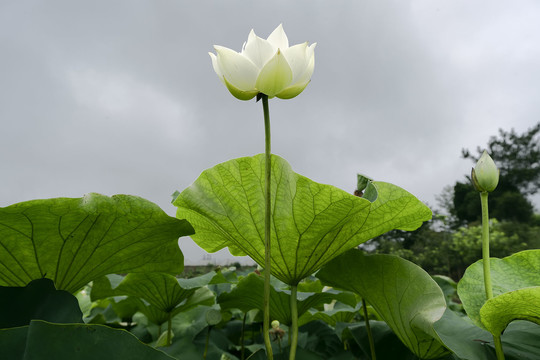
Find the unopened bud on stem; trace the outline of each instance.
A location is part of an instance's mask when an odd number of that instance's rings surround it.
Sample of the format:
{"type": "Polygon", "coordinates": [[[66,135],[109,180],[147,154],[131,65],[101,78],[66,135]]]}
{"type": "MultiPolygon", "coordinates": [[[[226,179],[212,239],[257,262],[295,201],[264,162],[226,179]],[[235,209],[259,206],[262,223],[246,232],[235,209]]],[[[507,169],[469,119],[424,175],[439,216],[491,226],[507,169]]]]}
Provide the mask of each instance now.
{"type": "Polygon", "coordinates": [[[475,166],[472,170],[471,175],[473,184],[478,191],[483,192],[490,192],[494,191],[498,184],[499,180],[499,170],[496,166],[493,160],[485,150],[475,166]]]}

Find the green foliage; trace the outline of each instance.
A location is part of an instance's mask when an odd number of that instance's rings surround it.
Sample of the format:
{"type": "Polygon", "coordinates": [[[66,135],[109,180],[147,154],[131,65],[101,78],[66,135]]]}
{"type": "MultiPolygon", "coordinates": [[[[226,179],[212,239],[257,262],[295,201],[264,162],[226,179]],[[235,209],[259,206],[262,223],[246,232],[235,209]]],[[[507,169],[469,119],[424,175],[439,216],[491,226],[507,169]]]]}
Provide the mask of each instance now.
{"type": "Polygon", "coordinates": [[[112,273],[156,271],[172,273],[181,273],[183,266],[183,256],[177,244],[178,237],[193,234],[193,228],[184,220],[178,220],[167,215],[156,205],[139,197],[123,195],[109,197],[97,194],[89,194],[82,198],[61,198],[29,201],[16,204],[0,209],[0,285],[15,286],[23,286],[35,279],[48,278],[53,280],[56,288],[74,293],[89,282],[101,276],[112,273]]]}
{"type": "Polygon", "coordinates": [[[30,325],[20,328],[1,330],[0,337],[0,345],[2,345],[2,356],[8,359],[36,360],[43,359],[69,360],[74,359],[86,360],[105,359],[159,360],[171,360],[175,359],[162,352],[142,343],[133,335],[123,330],[116,330],[106,326],[98,325],[72,324],[56,324],[38,320],[32,320],[30,325]]]}
{"type": "MultiPolygon", "coordinates": [[[[511,189],[504,191],[499,188],[490,194],[488,202],[490,211],[490,217],[503,221],[503,220],[524,223],[531,223],[534,211],[533,206],[526,196],[515,189],[511,189]]],[[[478,222],[480,218],[481,212],[478,191],[469,182],[465,183],[457,182],[454,186],[454,192],[453,205],[449,212],[458,219],[458,224],[478,222]]]]}
{"type": "MultiPolygon", "coordinates": [[[[431,211],[413,196],[397,186],[378,182],[371,184],[378,197],[372,202],[349,194],[332,186],[320,184],[293,172],[289,164],[279,156],[272,156],[272,192],[275,196],[272,201],[272,220],[275,225],[272,232],[272,275],[290,285],[294,285],[317,270],[328,261],[349,249],[375,236],[395,228],[407,230],[414,230],[431,217],[431,211]]],[[[177,217],[186,219],[194,226],[196,233],[191,237],[202,247],[211,253],[227,246],[234,255],[248,255],[260,265],[264,265],[264,156],[258,155],[228,161],[203,172],[193,185],[184,190],[173,203],[178,207],[177,217]]]]}
{"type": "MultiPolygon", "coordinates": [[[[191,234],[208,252],[227,247],[235,254],[247,254],[260,264],[264,263],[263,218],[264,159],[261,155],[228,161],[206,171],[174,200],[180,220],[170,217],[152,203],[136,197],[120,195],[110,198],[93,193],[81,199],[34,200],[0,209],[0,286],[0,301],[0,346],[3,355],[13,359],[64,358],[196,359],[264,359],[262,317],[263,280],[256,272],[210,267],[202,268],[203,275],[183,280],[175,277],[183,268],[183,257],[177,245],[177,237],[191,234]]],[[[428,275],[423,269],[399,257],[384,255],[366,256],[351,248],[377,237],[363,247],[376,252],[392,252],[414,261],[432,273],[442,273],[458,279],[468,265],[480,257],[481,230],[473,221],[479,194],[471,195],[465,183],[453,194],[471,203],[457,209],[472,221],[467,226],[453,227],[444,218],[419,226],[431,217],[431,211],[413,196],[397,186],[358,177],[362,188],[355,197],[331,186],[319,184],[293,172],[286,161],[274,155],[272,167],[272,260],[271,317],[280,321],[282,327],[272,328],[274,360],[287,359],[291,339],[298,339],[297,358],[305,360],[350,360],[370,357],[364,316],[371,322],[378,359],[494,360],[490,334],[472,323],[501,334],[507,360],[535,359],[539,352],[540,326],[516,318],[538,323],[540,250],[529,250],[504,259],[492,259],[495,298],[484,302],[481,262],[471,265],[457,288],[470,320],[465,316],[456,294],[456,283],[449,277],[428,275]],[[296,286],[300,329],[298,336],[292,336],[291,286],[296,286]],[[309,276],[318,270],[317,277],[341,290],[324,288],[322,282],[309,276]],[[368,302],[367,315],[360,315],[360,296],[368,302]]],[[[540,218],[532,215],[526,196],[539,186],[530,177],[528,184],[503,184],[504,192],[491,200],[497,218],[529,222],[492,221],[491,254],[497,256],[540,245],[540,218]]],[[[190,276],[202,270],[190,268],[190,276]]],[[[506,138],[517,142],[515,134],[506,138]]]]}
{"type": "Polygon", "coordinates": [[[221,311],[214,309],[210,308],[206,313],[205,317],[208,324],[209,325],[213,326],[219,324],[223,319],[221,311]]]}
{"type": "Polygon", "coordinates": [[[320,320],[335,328],[338,323],[349,323],[353,322],[359,313],[362,304],[360,302],[354,307],[338,302],[325,305],[324,310],[311,309],[299,317],[299,324],[302,325],[316,320],[320,320]]]}
{"type": "Polygon", "coordinates": [[[95,280],[92,292],[92,299],[96,300],[101,298],[117,296],[129,296],[136,299],[142,299],[137,302],[139,309],[143,313],[156,324],[160,325],[179,312],[184,311],[201,304],[210,305],[214,304],[214,297],[207,289],[196,292],[209,283],[217,273],[211,272],[202,276],[189,279],[178,279],[171,275],[163,273],[138,273],[128,274],[118,283],[112,286],[111,282],[118,282],[116,276],[108,276],[95,280]]]}
{"type": "MultiPolygon", "coordinates": [[[[449,270],[456,278],[460,278],[468,266],[483,256],[481,251],[482,245],[481,237],[482,231],[480,224],[477,226],[461,227],[451,235],[448,253],[454,267],[449,270]]],[[[529,244],[521,241],[520,237],[516,234],[509,236],[503,231],[504,227],[500,223],[493,219],[490,229],[490,252],[493,257],[503,257],[508,254],[529,248],[529,244]]]]}
{"type": "MultiPolygon", "coordinates": [[[[237,286],[229,293],[224,293],[219,296],[217,300],[222,309],[228,309],[235,308],[239,309],[245,313],[253,309],[263,310],[262,303],[264,282],[262,278],[253,273],[239,281],[237,286]]],[[[298,293],[298,316],[300,316],[312,308],[322,308],[324,304],[337,300],[350,306],[355,306],[357,301],[354,295],[350,293],[330,291],[324,292],[320,291],[313,293],[298,293]]],[[[291,325],[290,295],[290,291],[277,290],[271,287],[270,304],[270,315],[272,320],[278,320],[281,324],[291,325]]]]}
{"type": "MultiPolygon", "coordinates": [[[[374,339],[376,355],[378,360],[417,360],[418,358],[404,345],[387,324],[383,321],[370,321],[370,326],[374,339]]],[[[343,341],[347,342],[354,352],[362,359],[370,359],[371,355],[365,323],[350,323],[348,324],[339,324],[342,326],[336,327],[336,331],[341,337],[343,341]]]]}
{"type": "MultiPolygon", "coordinates": [[[[300,330],[304,336],[300,341],[300,345],[303,350],[313,356],[313,359],[321,360],[325,359],[342,360],[353,360],[354,358],[352,353],[345,350],[341,341],[334,330],[322,321],[314,321],[302,326],[300,330]]],[[[298,358],[301,359],[305,359],[299,353],[298,358]]]]}
{"type": "Polygon", "coordinates": [[[61,323],[82,323],[82,314],[77,300],[74,296],[67,292],[62,290],[56,290],[51,279],[39,279],[31,281],[26,287],[6,287],[0,286],[0,328],[8,328],[28,325],[32,319],[37,319],[61,323]]]}
{"type": "Polygon", "coordinates": [[[457,294],[457,283],[449,277],[441,275],[435,275],[431,277],[437,283],[443,292],[447,305],[451,310],[459,313],[463,312],[463,308],[457,294]]]}
{"type": "Polygon", "coordinates": [[[475,326],[467,319],[452,311],[447,309],[440,320],[434,324],[434,328],[444,345],[453,352],[461,359],[474,360],[486,360],[495,359],[494,354],[491,356],[492,351],[485,346],[491,340],[488,332],[475,326]],[[487,339],[486,341],[479,341],[480,338],[487,339]]]}
{"type": "MultiPolygon", "coordinates": [[[[499,169],[501,180],[499,187],[504,191],[511,189],[518,189],[520,193],[527,195],[536,193],[540,187],[540,122],[522,134],[517,134],[513,128],[510,132],[499,129],[499,135],[491,137],[488,142],[487,150],[499,169]]],[[[485,149],[477,147],[477,156],[472,155],[469,150],[465,149],[462,150],[463,157],[471,159],[476,163],[485,149]]]]}
{"type": "MultiPolygon", "coordinates": [[[[497,358],[495,354],[492,335],[487,331],[476,326],[467,318],[447,309],[442,318],[434,324],[434,328],[442,342],[454,353],[457,359],[468,360],[496,360],[497,358]]],[[[537,360],[540,352],[540,326],[526,322],[513,322],[507,328],[501,338],[506,360],[537,360]]]]}
{"type": "MultiPolygon", "coordinates": [[[[439,225],[434,221],[426,223],[418,230],[411,232],[394,231],[383,235],[366,244],[365,248],[374,253],[385,253],[400,256],[415,263],[431,274],[436,275],[446,275],[456,280],[460,279],[467,267],[482,257],[481,246],[481,225],[475,225],[463,226],[455,230],[439,225]]],[[[491,223],[490,240],[490,251],[492,256],[501,257],[524,250],[532,248],[540,248],[540,227],[508,222],[500,222],[494,219],[491,223]]]]}
{"type": "Polygon", "coordinates": [[[495,335],[499,335],[505,330],[509,323],[515,320],[527,320],[540,325],[540,316],[537,311],[540,307],[540,286],[534,286],[504,293],[489,300],[484,304],[480,310],[480,317],[482,322],[488,331],[495,335]]]}
{"type": "MultiPolygon", "coordinates": [[[[470,182],[470,181],[464,183],[457,181],[453,188],[453,197],[451,207],[447,211],[453,216],[458,219],[458,224],[462,224],[464,222],[474,222],[480,220],[481,210],[478,192],[470,182]]],[[[498,192],[492,194],[489,199],[492,201],[498,192]]],[[[493,206],[489,207],[493,210],[493,206]]]]}
{"type": "MultiPolygon", "coordinates": [[[[515,254],[502,259],[492,258],[490,261],[494,300],[500,295],[506,293],[516,290],[540,285],[540,250],[527,250],[515,254]]],[[[479,260],[468,268],[463,277],[458,284],[458,294],[469,317],[478,327],[485,327],[481,320],[480,311],[486,300],[484,288],[483,261],[479,260]]],[[[497,311],[498,300],[493,305],[492,311],[497,311]]],[[[514,297],[506,300],[509,301],[519,301],[514,297]]],[[[535,306],[533,301],[530,306],[535,306]]]]}
{"type": "MultiPolygon", "coordinates": [[[[489,200],[490,216],[501,221],[505,220],[523,223],[530,223],[534,213],[534,209],[527,196],[537,193],[540,186],[540,122],[522,134],[517,134],[513,129],[509,132],[499,129],[499,135],[491,137],[488,143],[487,150],[500,171],[500,180],[496,190],[490,194],[489,200]]],[[[451,202],[446,204],[448,212],[456,219],[458,224],[474,222],[479,220],[481,213],[478,198],[478,192],[473,188],[469,177],[467,182],[456,182],[453,188],[453,198],[451,202]]],[[[485,149],[477,147],[477,156],[472,155],[470,151],[466,149],[462,150],[463,157],[476,163],[485,149]]]]}
{"type": "MultiPolygon", "coordinates": [[[[188,284],[206,292],[225,284],[233,287],[230,291],[221,292],[222,305],[199,305],[176,312],[172,319],[173,344],[156,351],[140,342],[159,347],[166,344],[164,333],[150,320],[153,316],[138,306],[129,326],[122,322],[122,318],[131,313],[133,304],[140,304],[141,300],[133,302],[137,295],[165,305],[168,298],[174,298],[176,284],[163,279],[144,285],[148,278],[130,277],[131,286],[120,286],[127,277],[110,275],[95,282],[93,290],[101,296],[112,296],[92,302],[92,311],[84,318],[84,322],[101,320],[101,324],[81,324],[77,327],[60,324],[41,323],[0,330],[0,346],[4,357],[16,359],[32,359],[35,354],[47,358],[75,358],[83,348],[89,358],[132,358],[165,359],[163,352],[176,359],[202,358],[209,326],[213,326],[209,340],[207,359],[241,359],[242,347],[245,359],[262,347],[262,335],[260,311],[247,309],[261,308],[262,280],[256,273],[240,279],[228,272],[218,273],[211,272],[198,279],[188,279],[188,284]],[[119,326],[138,337],[138,341],[124,330],[113,330],[119,326]],[[231,307],[243,308],[245,303],[245,314],[231,307]],[[126,298],[118,289],[133,296],[126,298]],[[86,346],[95,342],[95,346],[91,349],[86,346]],[[142,289],[149,285],[147,293],[142,289]],[[227,298],[231,293],[235,299],[227,298]]],[[[374,304],[402,297],[401,304],[390,324],[395,324],[401,316],[416,336],[422,335],[431,322],[429,313],[444,305],[444,298],[453,299],[454,285],[451,279],[436,277],[443,291],[436,289],[435,284],[418,267],[394,257],[387,257],[390,263],[354,259],[350,262],[342,260],[347,254],[335,259],[318,273],[324,275],[327,267],[341,266],[329,275],[334,282],[342,282],[344,287],[362,285],[371,296],[368,300],[374,304]],[[441,303],[435,307],[428,305],[435,292],[441,303]],[[417,306],[417,311],[408,306],[417,306]],[[384,285],[384,296],[380,295],[384,285]],[[422,287],[429,281],[428,288],[422,287]]],[[[364,323],[359,313],[360,305],[351,293],[334,290],[324,292],[320,281],[301,282],[299,287],[311,293],[299,293],[299,309],[301,313],[298,358],[320,360],[324,359],[347,360],[368,358],[369,351],[364,323]]],[[[457,313],[448,310],[431,326],[441,342],[455,353],[456,357],[443,355],[437,359],[495,360],[490,343],[490,334],[475,326],[457,313]]],[[[502,337],[507,360],[527,359],[532,360],[540,350],[540,326],[513,321],[506,329],[502,337]]],[[[385,311],[378,305],[380,315],[371,309],[371,320],[378,360],[402,359],[419,360],[381,318],[385,311]]],[[[288,313],[289,292],[283,289],[284,283],[275,281],[272,292],[273,306],[288,313]]],[[[280,348],[277,341],[273,343],[276,359],[288,359],[288,328],[282,323],[284,334],[280,348]]],[[[59,311],[67,309],[62,303],[55,303],[59,311]]],[[[37,297],[33,290],[26,297],[37,297]]],[[[75,301],[74,295],[62,292],[75,301]]],[[[49,279],[39,280],[50,285],[49,279]]],[[[174,279],[180,285],[184,279],[174,279]]],[[[187,300],[178,306],[188,306],[187,300]]],[[[372,256],[364,260],[379,258],[372,256]]]]}
{"type": "Polygon", "coordinates": [[[364,255],[361,251],[351,250],[329,263],[318,272],[317,277],[326,284],[357,293],[373,306],[377,312],[400,339],[414,354],[423,359],[436,359],[446,354],[447,350],[441,343],[432,325],[440,319],[446,308],[446,302],[442,290],[428,274],[414,264],[395,256],[385,255],[364,255]]]}

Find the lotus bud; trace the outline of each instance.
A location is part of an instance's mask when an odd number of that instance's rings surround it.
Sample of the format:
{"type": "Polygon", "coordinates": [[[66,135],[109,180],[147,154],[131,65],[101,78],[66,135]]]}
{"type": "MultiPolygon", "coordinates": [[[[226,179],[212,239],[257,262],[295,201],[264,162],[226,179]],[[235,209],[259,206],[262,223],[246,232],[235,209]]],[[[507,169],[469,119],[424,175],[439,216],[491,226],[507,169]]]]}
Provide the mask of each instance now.
{"type": "Polygon", "coordinates": [[[280,325],[280,322],[277,320],[275,320],[271,322],[271,325],[273,329],[278,329],[280,325]]]}
{"type": "Polygon", "coordinates": [[[473,184],[478,191],[483,192],[490,192],[494,191],[498,184],[499,180],[499,170],[496,166],[493,160],[485,150],[475,166],[472,170],[471,175],[473,184]]]}
{"type": "Polygon", "coordinates": [[[219,324],[222,320],[222,316],[221,311],[216,309],[210,308],[206,313],[206,320],[208,324],[208,325],[213,326],[219,324]]]}

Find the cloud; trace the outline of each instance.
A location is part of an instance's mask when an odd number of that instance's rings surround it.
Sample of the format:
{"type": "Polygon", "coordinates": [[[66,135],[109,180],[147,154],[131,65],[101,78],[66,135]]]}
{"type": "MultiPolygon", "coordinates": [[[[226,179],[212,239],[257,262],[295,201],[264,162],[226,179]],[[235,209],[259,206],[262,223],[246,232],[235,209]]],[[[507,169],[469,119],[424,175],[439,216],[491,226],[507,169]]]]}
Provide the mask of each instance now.
{"type": "MultiPolygon", "coordinates": [[[[279,2],[214,1],[189,3],[169,2],[94,1],[85,3],[28,1],[5,4],[0,12],[0,40],[2,47],[0,126],[0,160],[4,185],[0,189],[0,206],[34,198],[57,196],[80,196],[88,192],[136,194],[155,202],[171,215],[170,193],[188,187],[204,169],[232,158],[264,152],[261,103],[235,100],[216,77],[207,54],[215,43],[238,50],[252,27],[261,36],[266,36],[281,22],[292,43],[317,42],[315,74],[305,92],[293,100],[270,100],[273,151],[287,159],[297,173],[353,192],[357,172],[401,186],[434,206],[435,195],[470,171],[471,162],[460,159],[460,149],[484,145],[499,127],[523,131],[537,122],[540,114],[540,46],[540,4],[532,0],[509,5],[501,0],[488,5],[466,1],[438,2],[331,2],[307,0],[279,2]]],[[[203,255],[188,246],[186,259],[198,261],[203,255]]]]}
{"type": "Polygon", "coordinates": [[[97,128],[104,126],[123,128],[127,134],[132,133],[134,128],[143,133],[153,133],[156,138],[163,138],[173,141],[182,141],[194,146],[194,141],[201,136],[199,127],[188,107],[177,99],[171,98],[170,94],[159,90],[151,84],[142,82],[128,74],[113,72],[109,73],[92,69],[83,69],[81,70],[69,70],[67,76],[72,95],[77,106],[82,106],[85,110],[104,114],[106,118],[98,119],[97,128]]]}

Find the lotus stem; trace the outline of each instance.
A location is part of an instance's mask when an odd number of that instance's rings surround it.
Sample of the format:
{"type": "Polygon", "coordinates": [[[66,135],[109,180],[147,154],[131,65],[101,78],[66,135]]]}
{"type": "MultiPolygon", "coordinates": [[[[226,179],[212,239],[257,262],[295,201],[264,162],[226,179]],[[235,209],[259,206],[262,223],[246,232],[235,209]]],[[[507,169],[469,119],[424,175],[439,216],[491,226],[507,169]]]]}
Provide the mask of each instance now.
{"type": "Polygon", "coordinates": [[[203,355],[203,359],[206,359],[207,355],[209,342],[212,325],[209,325],[208,328],[205,344],[204,352],[203,355]]]}
{"type": "Polygon", "coordinates": [[[488,200],[488,192],[480,192],[481,199],[482,219],[482,248],[483,266],[484,280],[486,299],[488,300],[493,298],[492,286],[490,272],[489,230],[489,223],[488,200]]]}
{"type": "Polygon", "coordinates": [[[291,325],[289,333],[290,341],[290,349],[289,360],[294,360],[295,358],[298,341],[298,320],[297,297],[297,285],[292,285],[291,288],[290,306],[291,314],[291,325]]]}
{"type": "Polygon", "coordinates": [[[168,320],[167,337],[167,346],[169,346],[171,345],[172,335],[172,315],[173,314],[169,313],[168,320]]]}
{"type": "MultiPolygon", "coordinates": [[[[491,283],[490,263],[489,240],[489,221],[488,198],[488,192],[484,191],[480,193],[481,200],[482,220],[482,248],[483,266],[486,300],[493,298],[492,281],[491,283]]],[[[498,360],[505,360],[500,335],[493,335],[496,354],[498,360]]]]}
{"type": "Polygon", "coordinates": [[[371,358],[372,360],[376,360],[376,355],[374,342],[369,320],[367,309],[367,303],[363,297],[362,299],[362,304],[364,319],[370,347],[371,354],[371,358]]]}
{"type": "Polygon", "coordinates": [[[263,325],[264,329],[263,334],[268,360],[273,360],[273,354],[269,331],[270,327],[270,285],[271,263],[271,234],[270,230],[271,214],[271,141],[269,108],[267,95],[261,94],[264,115],[265,135],[265,222],[265,256],[264,279],[264,293],[263,306],[264,310],[263,317],[263,325]]]}
{"type": "Polygon", "coordinates": [[[246,313],[244,313],[242,324],[241,337],[240,342],[241,340],[241,360],[244,360],[245,358],[245,354],[244,356],[245,350],[245,327],[247,315],[247,311],[246,313]]]}

